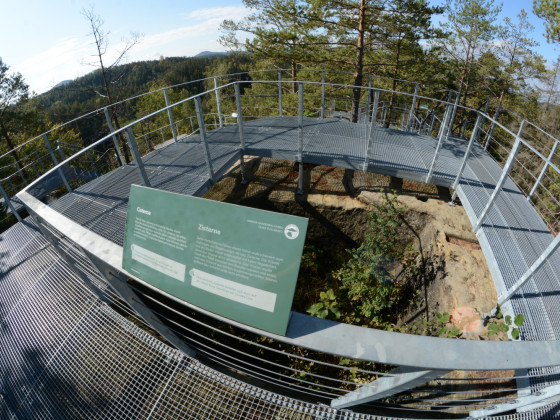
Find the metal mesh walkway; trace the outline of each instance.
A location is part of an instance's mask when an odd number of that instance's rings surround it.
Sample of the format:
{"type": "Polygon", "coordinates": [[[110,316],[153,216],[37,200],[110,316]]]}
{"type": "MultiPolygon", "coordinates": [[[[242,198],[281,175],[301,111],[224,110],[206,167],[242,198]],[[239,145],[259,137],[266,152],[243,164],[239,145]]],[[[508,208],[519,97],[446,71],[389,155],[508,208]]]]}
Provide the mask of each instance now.
{"type": "Polygon", "coordinates": [[[31,222],[25,221],[14,226],[0,236],[0,250],[2,269],[0,280],[0,311],[1,316],[0,351],[3,357],[0,363],[0,417],[4,419],[90,419],[94,418],[177,419],[352,419],[378,418],[303,402],[265,391],[211,369],[163,343],[138,326],[139,321],[125,308],[108,305],[89,290],[60,257],[31,222]]]}
{"type": "MultiPolygon", "coordinates": [[[[18,223],[0,237],[1,274],[0,279],[1,352],[2,356],[0,413],[7,418],[316,418],[365,418],[344,410],[336,410],[279,396],[212,370],[156,339],[132,322],[134,315],[129,309],[113,310],[114,299],[103,280],[83,256],[77,255],[82,270],[107,298],[101,299],[91,292],[31,224],[18,223]]],[[[341,166],[423,181],[427,175],[437,143],[432,137],[376,127],[372,135],[372,146],[369,150],[366,126],[337,119],[320,120],[304,117],[302,158],[306,162],[341,166]]],[[[526,271],[552,240],[552,236],[538,215],[513,182],[509,181],[489,214],[479,236],[498,291],[508,288],[526,271]]],[[[83,186],[52,203],[53,208],[77,223],[122,246],[130,185],[144,183],[136,166],[126,165],[83,186]]],[[[190,195],[202,195],[210,185],[202,144],[197,136],[191,136],[145,156],[143,160],[151,186],[190,195]]],[[[560,329],[558,302],[560,254],[559,249],[511,302],[515,312],[525,314],[527,321],[522,331],[524,339],[555,340],[560,329]]],[[[246,122],[244,127],[245,154],[297,160],[299,132],[297,117],[277,117],[246,122]]],[[[501,168],[480,146],[474,146],[458,190],[472,222],[480,215],[501,173],[501,168]]],[[[218,179],[241,155],[238,126],[232,125],[208,133],[209,151],[213,171],[218,179]]],[[[467,146],[465,141],[449,137],[444,143],[435,167],[433,183],[450,187],[467,146]]]]}

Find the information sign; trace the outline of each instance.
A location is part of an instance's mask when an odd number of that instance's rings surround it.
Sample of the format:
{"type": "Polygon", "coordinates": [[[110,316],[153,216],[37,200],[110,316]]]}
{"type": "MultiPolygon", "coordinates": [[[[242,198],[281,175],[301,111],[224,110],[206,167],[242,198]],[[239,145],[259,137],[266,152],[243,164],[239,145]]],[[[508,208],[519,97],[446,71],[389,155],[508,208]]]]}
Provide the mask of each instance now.
{"type": "Polygon", "coordinates": [[[123,255],[123,268],[152,285],[178,298],[215,313],[239,322],[281,335],[286,333],[307,227],[308,219],[209,200],[133,185],[130,192],[123,255]]]}

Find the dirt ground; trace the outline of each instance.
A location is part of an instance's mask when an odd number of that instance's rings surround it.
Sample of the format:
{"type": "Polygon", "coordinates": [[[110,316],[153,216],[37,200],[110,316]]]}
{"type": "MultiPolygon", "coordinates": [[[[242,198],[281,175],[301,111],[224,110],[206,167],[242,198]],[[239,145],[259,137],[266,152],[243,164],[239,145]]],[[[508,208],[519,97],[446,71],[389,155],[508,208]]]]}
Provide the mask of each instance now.
{"type": "MultiPolygon", "coordinates": [[[[403,179],[325,166],[304,165],[303,182],[303,194],[297,194],[299,173],[297,165],[291,162],[260,158],[245,158],[245,178],[247,182],[243,184],[239,164],[206,193],[206,198],[307,217],[309,222],[302,264],[306,256],[321,252],[323,262],[311,277],[308,270],[303,276],[301,267],[292,310],[304,312],[309,303],[317,301],[319,292],[330,287],[330,272],[341,265],[348,256],[346,249],[354,248],[363,240],[370,213],[374,205],[383,203],[386,192],[396,192],[399,202],[408,208],[404,215],[405,222],[400,228],[401,241],[411,245],[434,262],[432,280],[419,290],[417,302],[402,313],[399,323],[411,324],[422,319],[433,321],[438,313],[452,313],[451,321],[462,330],[461,338],[475,340],[507,340],[507,334],[488,337],[488,328],[483,326],[480,314],[490,313],[496,306],[497,296],[485,259],[464,209],[458,202],[455,206],[449,205],[451,190],[403,179]]],[[[515,388],[512,371],[489,372],[471,371],[454,371],[446,375],[445,400],[461,400],[465,396],[460,393],[464,386],[485,387],[478,381],[489,377],[494,378],[491,387],[515,388]]],[[[442,390],[440,380],[434,380],[424,386],[442,390]]],[[[465,407],[454,407],[444,410],[449,413],[461,412],[465,407]]],[[[470,398],[488,398],[481,387],[481,394],[473,393],[470,398]]],[[[515,393],[501,393],[499,398],[515,398],[515,393]]],[[[420,398],[424,394],[411,394],[420,398]]]]}
{"type": "MultiPolygon", "coordinates": [[[[326,254],[326,259],[336,266],[347,253],[343,250],[356,247],[362,239],[372,206],[383,202],[385,193],[393,191],[397,193],[399,202],[408,208],[405,214],[406,225],[401,228],[402,240],[412,242],[414,247],[437,262],[439,271],[431,283],[422,290],[418,305],[403,316],[403,322],[413,322],[420,317],[433,317],[436,312],[454,314],[456,324],[461,328],[467,325],[473,313],[489,313],[496,305],[496,293],[486,262],[466,214],[461,205],[452,206],[448,204],[451,197],[449,189],[391,177],[324,166],[304,165],[303,182],[303,194],[297,194],[298,168],[294,163],[263,158],[245,158],[245,178],[248,182],[243,184],[239,164],[206,193],[206,198],[303,216],[310,218],[306,241],[306,249],[317,249],[326,254]],[[467,319],[460,319],[461,313],[467,314],[467,319]]],[[[324,284],[312,284],[301,289],[303,294],[328,289],[329,271],[332,267],[326,266],[319,277],[324,284]]],[[[464,332],[462,337],[473,339],[487,339],[487,335],[480,323],[480,328],[475,327],[473,332],[464,332]]],[[[306,302],[314,296],[295,296],[294,307],[299,299],[306,302]]]]}

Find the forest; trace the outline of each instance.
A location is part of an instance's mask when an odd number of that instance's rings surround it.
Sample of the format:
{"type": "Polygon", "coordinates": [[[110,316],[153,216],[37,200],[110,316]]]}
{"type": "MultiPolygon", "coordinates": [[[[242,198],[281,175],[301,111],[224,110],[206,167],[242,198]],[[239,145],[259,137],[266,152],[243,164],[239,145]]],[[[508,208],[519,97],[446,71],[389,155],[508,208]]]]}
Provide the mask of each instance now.
{"type": "MultiPolygon", "coordinates": [[[[225,20],[220,27],[220,42],[230,54],[212,57],[176,57],[122,64],[121,57],[111,65],[103,62],[103,54],[99,54],[99,69],[40,95],[33,95],[21,74],[11,72],[8,64],[0,61],[0,179],[30,170],[24,157],[38,152],[24,142],[85,113],[92,113],[92,118],[84,118],[68,129],[59,133],[59,140],[78,148],[90,144],[108,131],[105,118],[93,118],[104,108],[145,92],[217,75],[271,69],[288,69],[292,80],[297,80],[300,72],[314,69],[350,73],[353,86],[366,86],[371,76],[388,80],[386,88],[397,92],[408,81],[457,91],[462,105],[485,111],[497,118],[507,118],[503,110],[526,119],[554,135],[559,133],[558,78],[560,62],[549,63],[536,52],[535,29],[529,21],[528,13],[533,13],[542,19],[548,41],[557,45],[560,41],[560,26],[557,3],[551,0],[535,0],[532,9],[502,20],[498,18],[503,6],[494,0],[447,0],[442,7],[431,7],[427,0],[242,0],[251,13],[241,21],[225,20]]],[[[148,96],[131,102],[126,106],[111,106],[110,117],[115,129],[146,114],[146,110],[156,102],[164,106],[163,97],[156,99],[148,96]]],[[[208,80],[170,89],[172,102],[212,87],[208,80]]],[[[107,33],[98,17],[92,14],[87,16],[95,42],[102,44],[107,33]]],[[[296,89],[296,83],[283,85],[288,94],[296,89]]],[[[359,103],[360,89],[353,89],[354,103],[359,103]]],[[[125,48],[132,49],[138,40],[132,40],[125,48]]],[[[460,118],[455,129],[460,130],[460,118]]]]}

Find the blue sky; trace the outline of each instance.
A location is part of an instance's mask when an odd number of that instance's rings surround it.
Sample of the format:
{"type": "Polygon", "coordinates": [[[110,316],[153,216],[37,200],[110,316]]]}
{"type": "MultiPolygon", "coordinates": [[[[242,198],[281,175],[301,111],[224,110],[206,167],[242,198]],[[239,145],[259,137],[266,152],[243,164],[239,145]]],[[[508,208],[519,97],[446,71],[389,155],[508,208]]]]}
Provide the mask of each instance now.
{"type": "MultiPolygon", "coordinates": [[[[110,49],[106,55],[109,61],[114,50],[119,48],[123,39],[130,38],[130,32],[143,33],[143,41],[131,50],[127,61],[156,59],[162,56],[192,56],[204,50],[223,51],[217,40],[219,35],[218,26],[225,18],[240,19],[248,13],[240,0],[214,0],[210,2],[169,0],[148,1],[144,0],[88,0],[4,0],[0,17],[0,58],[15,71],[20,72],[33,90],[38,93],[44,92],[62,80],[72,79],[92,71],[93,67],[83,64],[92,60],[95,51],[88,23],[80,12],[92,4],[96,13],[104,19],[104,29],[109,31],[110,49]]],[[[553,46],[547,44],[542,35],[544,28],[540,20],[531,14],[532,0],[508,0],[504,5],[502,15],[514,18],[522,8],[526,10],[536,28],[534,36],[542,44],[538,51],[550,60],[555,60],[558,55],[553,46]]],[[[442,4],[443,0],[431,0],[431,4],[442,4]]]]}

